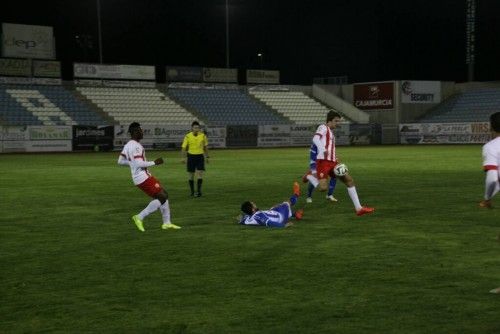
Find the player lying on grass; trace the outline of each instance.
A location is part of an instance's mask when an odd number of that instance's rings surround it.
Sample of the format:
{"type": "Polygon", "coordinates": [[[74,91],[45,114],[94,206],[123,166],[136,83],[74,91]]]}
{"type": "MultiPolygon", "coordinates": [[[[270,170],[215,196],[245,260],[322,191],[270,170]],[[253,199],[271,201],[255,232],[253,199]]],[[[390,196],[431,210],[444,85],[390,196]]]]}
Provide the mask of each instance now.
{"type": "Polygon", "coordinates": [[[291,206],[295,205],[300,194],[299,184],[296,181],[293,186],[293,194],[289,200],[275,206],[268,210],[259,210],[256,206],[254,202],[248,201],[242,203],[241,210],[244,215],[239,220],[239,224],[251,226],[261,226],[283,228],[293,224],[289,220],[293,217],[298,220],[302,219],[303,214],[303,210],[298,210],[294,213],[291,208],[291,206]]]}
{"type": "MultiPolygon", "coordinates": [[[[303,176],[302,180],[305,184],[309,182],[307,191],[307,195],[306,202],[308,203],[312,203],[312,195],[314,190],[318,185],[317,173],[316,168],[317,150],[317,146],[312,142],[310,149],[310,160],[309,169],[307,173],[303,176]]],[[[333,202],[337,202],[337,199],[333,195],[336,185],[337,180],[336,177],[331,177],[329,182],[328,191],[327,196],[326,194],[326,199],[333,202]]]]}
{"type": "Polygon", "coordinates": [[[130,124],[128,131],[131,136],[131,140],[125,145],[118,159],[118,165],[130,166],[133,183],[144,192],[153,199],[144,210],[137,215],[133,215],[132,220],[140,231],[144,232],[143,221],[145,217],[159,209],[162,215],[163,221],[162,229],[180,229],[180,227],[171,223],[170,218],[170,211],[168,197],[167,193],[156,178],[154,178],[148,170],[148,167],[163,164],[163,159],[159,158],[153,161],[147,161],[144,148],[139,142],[143,137],[143,131],[139,123],[135,122],[130,124]]]}
{"type": "Polygon", "coordinates": [[[500,112],[496,112],[490,116],[490,123],[493,139],[484,145],[482,150],[483,162],[483,167],[486,173],[485,182],[485,187],[484,200],[480,202],[479,206],[486,208],[491,208],[492,206],[491,199],[500,191],[500,112]]]}

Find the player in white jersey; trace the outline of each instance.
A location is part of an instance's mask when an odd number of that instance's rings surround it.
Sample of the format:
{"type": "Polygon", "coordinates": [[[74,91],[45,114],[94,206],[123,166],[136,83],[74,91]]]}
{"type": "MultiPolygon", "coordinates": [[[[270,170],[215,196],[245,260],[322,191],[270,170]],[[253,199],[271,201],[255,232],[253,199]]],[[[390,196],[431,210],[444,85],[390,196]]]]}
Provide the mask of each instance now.
{"type": "Polygon", "coordinates": [[[479,205],[485,208],[492,208],[492,198],[500,191],[500,112],[496,112],[490,116],[490,127],[494,138],[484,145],[482,150],[483,162],[483,168],[486,173],[485,182],[484,200],[481,201],[479,205]]]}
{"type": "MultiPolygon", "coordinates": [[[[313,138],[313,142],[317,148],[316,168],[317,172],[317,178],[312,175],[308,175],[307,178],[312,185],[317,184],[319,190],[323,192],[328,189],[328,178],[335,177],[334,169],[338,162],[336,154],[335,137],[332,130],[337,127],[341,120],[341,115],[334,111],[330,111],[327,115],[326,123],[319,126],[313,138]]],[[[348,174],[338,177],[347,187],[348,193],[354,205],[356,213],[359,216],[373,212],[374,208],[362,206],[357,193],[353,178],[348,174]]]]}
{"type": "Polygon", "coordinates": [[[153,199],[144,210],[137,215],[133,215],[132,220],[140,231],[144,232],[143,220],[145,217],[159,209],[161,212],[163,220],[162,229],[180,229],[180,227],[171,223],[170,218],[170,211],[168,198],[168,194],[163,188],[158,180],[152,176],[147,167],[163,164],[163,159],[159,158],[153,161],[146,161],[145,151],[140,141],[143,137],[143,132],[139,123],[135,122],[130,124],[128,132],[130,133],[131,139],[124,147],[118,159],[118,165],[130,166],[133,183],[153,199]]]}

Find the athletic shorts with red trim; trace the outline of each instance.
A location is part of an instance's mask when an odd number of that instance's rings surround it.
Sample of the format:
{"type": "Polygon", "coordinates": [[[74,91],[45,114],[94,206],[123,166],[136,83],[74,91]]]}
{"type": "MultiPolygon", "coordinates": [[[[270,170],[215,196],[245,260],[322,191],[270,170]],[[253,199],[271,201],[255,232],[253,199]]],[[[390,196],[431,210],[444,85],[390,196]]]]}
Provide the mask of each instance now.
{"type": "Polygon", "coordinates": [[[151,197],[155,197],[163,189],[160,183],[155,177],[151,176],[142,183],[136,186],[138,187],[149,196],[151,197]]]}
{"type": "Polygon", "coordinates": [[[333,171],[335,167],[338,163],[337,161],[321,160],[317,160],[316,163],[317,178],[321,180],[322,179],[326,179],[329,177],[335,177],[334,171],[333,171]]]}

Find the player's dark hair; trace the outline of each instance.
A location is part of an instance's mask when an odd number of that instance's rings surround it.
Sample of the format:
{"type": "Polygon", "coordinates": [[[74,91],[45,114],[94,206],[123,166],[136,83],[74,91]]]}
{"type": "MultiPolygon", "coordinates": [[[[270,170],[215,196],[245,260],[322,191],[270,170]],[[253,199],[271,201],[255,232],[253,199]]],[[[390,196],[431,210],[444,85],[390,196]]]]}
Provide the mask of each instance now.
{"type": "Polygon", "coordinates": [[[492,130],[498,133],[500,133],[500,112],[496,112],[490,116],[490,125],[492,130]]]}
{"type": "Polygon", "coordinates": [[[331,110],[330,110],[327,115],[326,123],[327,122],[332,121],[335,117],[341,118],[341,115],[335,111],[331,110]]]}
{"type": "Polygon", "coordinates": [[[253,206],[251,202],[249,201],[245,201],[247,202],[242,203],[241,207],[241,211],[246,214],[251,215],[253,212],[253,206]]]}
{"type": "Polygon", "coordinates": [[[130,124],[128,129],[128,133],[132,135],[132,134],[140,128],[140,124],[138,122],[134,122],[130,124]]]}
{"type": "Polygon", "coordinates": [[[197,121],[193,121],[191,125],[191,127],[196,126],[194,125],[200,126],[200,123],[197,121]]]}

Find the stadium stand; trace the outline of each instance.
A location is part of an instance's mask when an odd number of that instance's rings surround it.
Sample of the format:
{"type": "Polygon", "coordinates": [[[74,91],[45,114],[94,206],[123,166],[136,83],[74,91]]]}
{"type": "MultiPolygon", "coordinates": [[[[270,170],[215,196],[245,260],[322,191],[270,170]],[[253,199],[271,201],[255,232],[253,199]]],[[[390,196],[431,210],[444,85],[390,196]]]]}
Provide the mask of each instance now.
{"type": "Polygon", "coordinates": [[[147,124],[156,123],[167,124],[187,124],[197,117],[158,90],[153,88],[113,88],[91,87],[77,87],[77,91],[116,120],[119,124],[126,125],[134,121],[147,124]]]}
{"type": "Polygon", "coordinates": [[[249,91],[250,94],[281,114],[296,124],[318,124],[322,123],[329,109],[312,98],[301,92],[285,91],[249,91]]]}
{"type": "Polygon", "coordinates": [[[0,88],[0,118],[5,125],[103,125],[108,123],[99,115],[91,110],[83,103],[75,98],[72,93],[66,90],[61,86],[25,85],[2,85],[0,88]]]}
{"type": "Polygon", "coordinates": [[[420,119],[417,121],[424,123],[468,122],[482,122],[488,119],[491,114],[500,110],[500,89],[482,89],[467,92],[453,96],[446,100],[430,111],[420,119]]]}
{"type": "Polygon", "coordinates": [[[214,125],[225,125],[229,124],[248,125],[260,125],[287,124],[291,123],[288,119],[269,109],[264,105],[255,100],[250,96],[238,89],[218,89],[196,88],[169,88],[167,93],[182,104],[196,111],[204,119],[207,124],[214,125]]]}

